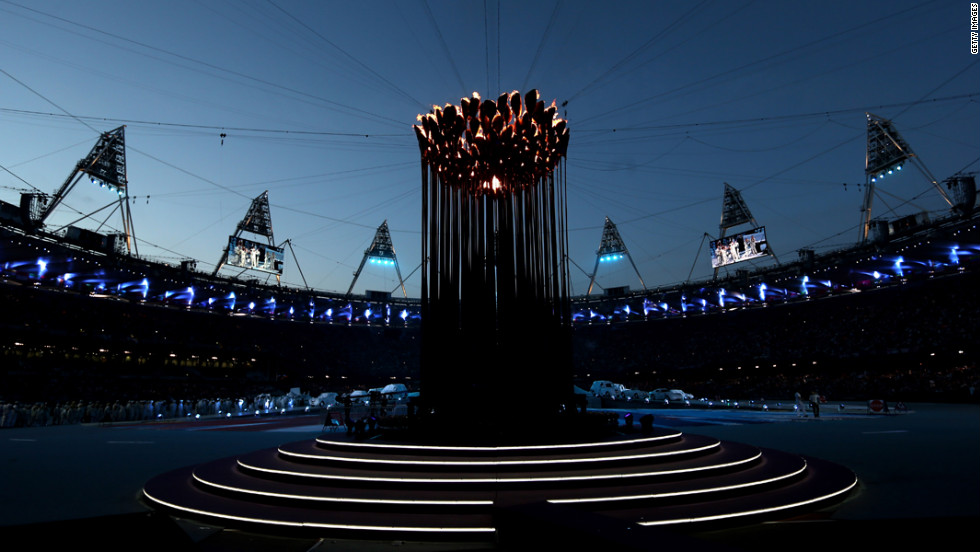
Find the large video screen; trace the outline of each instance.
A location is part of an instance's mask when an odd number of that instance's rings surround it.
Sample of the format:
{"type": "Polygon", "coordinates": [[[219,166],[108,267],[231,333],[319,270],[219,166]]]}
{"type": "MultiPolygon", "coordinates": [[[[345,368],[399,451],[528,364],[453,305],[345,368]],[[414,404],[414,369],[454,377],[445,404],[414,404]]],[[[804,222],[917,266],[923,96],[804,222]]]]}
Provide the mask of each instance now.
{"type": "Polygon", "coordinates": [[[267,244],[263,244],[230,235],[226,264],[231,266],[261,271],[281,275],[283,271],[284,259],[284,250],[267,244]]]}
{"type": "Polygon", "coordinates": [[[759,258],[771,254],[767,240],[764,226],[749,231],[726,237],[710,242],[712,268],[717,268],[748,260],[759,258]]]}

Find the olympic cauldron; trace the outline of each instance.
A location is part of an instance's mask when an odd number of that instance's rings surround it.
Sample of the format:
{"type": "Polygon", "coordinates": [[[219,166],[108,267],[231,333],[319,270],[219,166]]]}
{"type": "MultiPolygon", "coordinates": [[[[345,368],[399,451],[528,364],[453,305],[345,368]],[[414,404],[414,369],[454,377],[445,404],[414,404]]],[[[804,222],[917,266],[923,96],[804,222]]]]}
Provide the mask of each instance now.
{"type": "Polygon", "coordinates": [[[422,404],[424,412],[445,424],[456,421],[488,428],[508,425],[512,433],[515,419],[529,420],[550,417],[572,408],[571,341],[567,254],[566,190],[563,167],[570,134],[553,101],[547,108],[535,89],[522,96],[518,91],[500,95],[497,100],[482,100],[478,94],[418,116],[418,124],[414,126],[422,160],[422,404]]]}

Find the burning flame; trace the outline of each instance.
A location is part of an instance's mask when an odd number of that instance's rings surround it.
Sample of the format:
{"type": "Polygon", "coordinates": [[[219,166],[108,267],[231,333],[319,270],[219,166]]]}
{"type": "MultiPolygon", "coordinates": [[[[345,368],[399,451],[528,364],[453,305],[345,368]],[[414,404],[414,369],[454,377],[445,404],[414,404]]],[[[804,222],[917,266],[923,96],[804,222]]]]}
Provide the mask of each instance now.
{"type": "Polygon", "coordinates": [[[494,175],[491,182],[483,182],[483,189],[494,193],[498,193],[505,189],[503,183],[494,175]]]}
{"type": "Polygon", "coordinates": [[[459,105],[434,106],[428,114],[420,114],[414,129],[424,161],[437,173],[444,184],[472,189],[478,192],[497,194],[531,185],[552,172],[567,151],[569,135],[566,121],[557,116],[557,105],[554,101],[546,107],[537,90],[532,90],[522,97],[517,91],[502,95],[496,100],[482,100],[478,93],[473,93],[471,98],[462,98],[459,105]]]}

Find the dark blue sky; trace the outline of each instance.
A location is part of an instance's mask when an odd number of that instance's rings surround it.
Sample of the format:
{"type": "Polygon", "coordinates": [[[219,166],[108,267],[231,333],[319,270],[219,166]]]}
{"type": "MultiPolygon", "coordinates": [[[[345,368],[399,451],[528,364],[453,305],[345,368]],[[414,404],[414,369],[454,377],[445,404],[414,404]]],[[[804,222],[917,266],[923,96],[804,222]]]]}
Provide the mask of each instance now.
{"type": "MultiPolygon", "coordinates": [[[[477,91],[484,95],[536,87],[548,101],[564,102],[571,135],[568,162],[572,261],[591,271],[605,215],[616,222],[648,286],[673,283],[712,274],[706,249],[694,262],[704,232],[717,236],[724,181],[739,189],[782,261],[794,260],[797,248],[835,249],[857,241],[865,151],[865,110],[889,119],[939,181],[960,170],[977,171],[980,148],[980,66],[969,45],[969,1],[662,2],[334,1],[10,1],[0,0],[0,166],[0,198],[12,203],[26,185],[10,173],[49,193],[54,192],[102,131],[127,123],[128,173],[140,253],[171,262],[193,256],[208,270],[254,196],[269,189],[277,242],[291,238],[307,281],[316,288],[345,292],[376,227],[387,218],[404,275],[419,264],[419,155],[410,127],[418,113],[477,91]]],[[[941,216],[945,206],[922,173],[906,171],[880,185],[875,215],[894,216],[922,210],[941,216]]],[[[49,221],[57,227],[110,202],[107,192],[83,182],[49,221]]],[[[393,269],[367,268],[356,289],[396,289],[393,269]]],[[[624,262],[599,269],[599,284],[640,286],[624,262]]],[[[573,265],[574,292],[585,293],[589,278],[573,265]]],[[[301,282],[290,258],[284,281],[301,282]]],[[[418,274],[408,281],[409,295],[418,296],[418,274]]]]}

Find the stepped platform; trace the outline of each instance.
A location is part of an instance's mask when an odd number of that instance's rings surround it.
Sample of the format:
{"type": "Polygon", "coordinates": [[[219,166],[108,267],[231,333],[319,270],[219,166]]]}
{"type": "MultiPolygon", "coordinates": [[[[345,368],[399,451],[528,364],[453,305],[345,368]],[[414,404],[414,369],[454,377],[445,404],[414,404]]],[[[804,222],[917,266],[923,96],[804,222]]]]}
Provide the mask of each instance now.
{"type": "Polygon", "coordinates": [[[184,468],[157,476],[143,487],[145,501],[173,515],[256,532],[318,537],[468,541],[494,541],[503,518],[512,529],[516,513],[530,506],[536,514],[516,516],[517,524],[532,524],[541,511],[567,509],[626,526],[676,526],[701,528],[788,517],[823,508],[843,499],[858,483],[849,469],[817,459],[666,429],[657,429],[649,434],[609,436],[592,440],[525,446],[470,446],[422,445],[383,439],[358,440],[344,435],[331,434],[184,468]]]}

